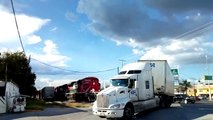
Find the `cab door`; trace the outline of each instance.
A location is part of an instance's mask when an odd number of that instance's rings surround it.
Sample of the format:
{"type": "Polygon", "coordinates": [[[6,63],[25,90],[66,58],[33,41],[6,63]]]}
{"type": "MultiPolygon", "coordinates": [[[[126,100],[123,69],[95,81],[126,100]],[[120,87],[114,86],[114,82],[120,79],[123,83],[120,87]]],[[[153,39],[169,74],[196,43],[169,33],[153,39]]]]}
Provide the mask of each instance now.
{"type": "Polygon", "coordinates": [[[130,99],[133,101],[137,101],[138,99],[138,91],[136,87],[135,89],[135,83],[136,79],[130,79],[130,84],[133,84],[131,85],[130,86],[128,91],[129,93],[130,99]]]}
{"type": "Polygon", "coordinates": [[[145,95],[146,99],[149,99],[154,97],[154,95],[153,91],[154,93],[153,88],[153,80],[151,79],[147,80],[145,80],[145,85],[144,83],[145,87],[145,95]]]}

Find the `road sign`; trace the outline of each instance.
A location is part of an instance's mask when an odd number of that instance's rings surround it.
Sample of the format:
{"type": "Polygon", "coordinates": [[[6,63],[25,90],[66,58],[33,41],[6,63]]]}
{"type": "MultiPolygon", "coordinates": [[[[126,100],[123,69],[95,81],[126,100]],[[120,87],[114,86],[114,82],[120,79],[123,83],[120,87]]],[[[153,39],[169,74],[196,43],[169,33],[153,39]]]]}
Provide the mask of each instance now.
{"type": "Polygon", "coordinates": [[[209,75],[204,75],[203,78],[205,80],[213,80],[213,76],[209,75]]]}
{"type": "Polygon", "coordinates": [[[178,69],[171,69],[172,74],[174,75],[178,75],[178,69]]]}

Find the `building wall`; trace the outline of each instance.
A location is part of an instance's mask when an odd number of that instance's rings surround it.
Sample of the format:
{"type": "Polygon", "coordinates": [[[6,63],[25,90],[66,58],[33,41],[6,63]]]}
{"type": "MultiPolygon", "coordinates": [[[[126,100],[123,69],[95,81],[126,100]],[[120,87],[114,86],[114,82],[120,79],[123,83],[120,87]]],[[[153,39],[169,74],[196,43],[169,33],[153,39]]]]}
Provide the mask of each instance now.
{"type": "Polygon", "coordinates": [[[197,92],[197,96],[198,96],[202,94],[209,94],[209,88],[212,95],[213,93],[213,85],[198,85],[196,86],[197,92]]]}
{"type": "Polygon", "coordinates": [[[187,95],[192,96],[198,96],[202,98],[203,99],[208,99],[209,95],[209,93],[211,93],[211,97],[213,98],[213,85],[203,84],[197,84],[192,87],[193,88],[188,88],[187,93],[187,95]],[[210,89],[210,92],[209,91],[210,89]]]}

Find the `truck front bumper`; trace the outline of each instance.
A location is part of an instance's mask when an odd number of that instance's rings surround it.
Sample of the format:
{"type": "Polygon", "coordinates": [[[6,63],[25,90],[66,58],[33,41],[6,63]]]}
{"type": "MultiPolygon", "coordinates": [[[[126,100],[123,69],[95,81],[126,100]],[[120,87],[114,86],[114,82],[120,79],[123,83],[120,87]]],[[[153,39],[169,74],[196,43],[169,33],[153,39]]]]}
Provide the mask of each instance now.
{"type": "Polygon", "coordinates": [[[121,109],[93,109],[93,114],[99,116],[109,118],[119,118],[123,117],[123,111],[125,110],[121,109]]]}

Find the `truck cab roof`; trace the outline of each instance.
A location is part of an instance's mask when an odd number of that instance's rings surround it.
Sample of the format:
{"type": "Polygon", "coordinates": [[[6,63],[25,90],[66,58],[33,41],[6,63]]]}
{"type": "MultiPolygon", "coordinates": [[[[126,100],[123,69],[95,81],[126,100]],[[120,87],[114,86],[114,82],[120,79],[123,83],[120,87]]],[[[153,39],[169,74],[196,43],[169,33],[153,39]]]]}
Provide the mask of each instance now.
{"type": "Polygon", "coordinates": [[[126,79],[131,78],[137,75],[130,74],[126,74],[124,75],[117,75],[112,77],[111,79],[126,79]]]}
{"type": "Polygon", "coordinates": [[[121,70],[122,71],[137,70],[141,70],[145,67],[146,63],[138,62],[134,62],[136,63],[131,63],[124,66],[123,67],[121,70]]]}

